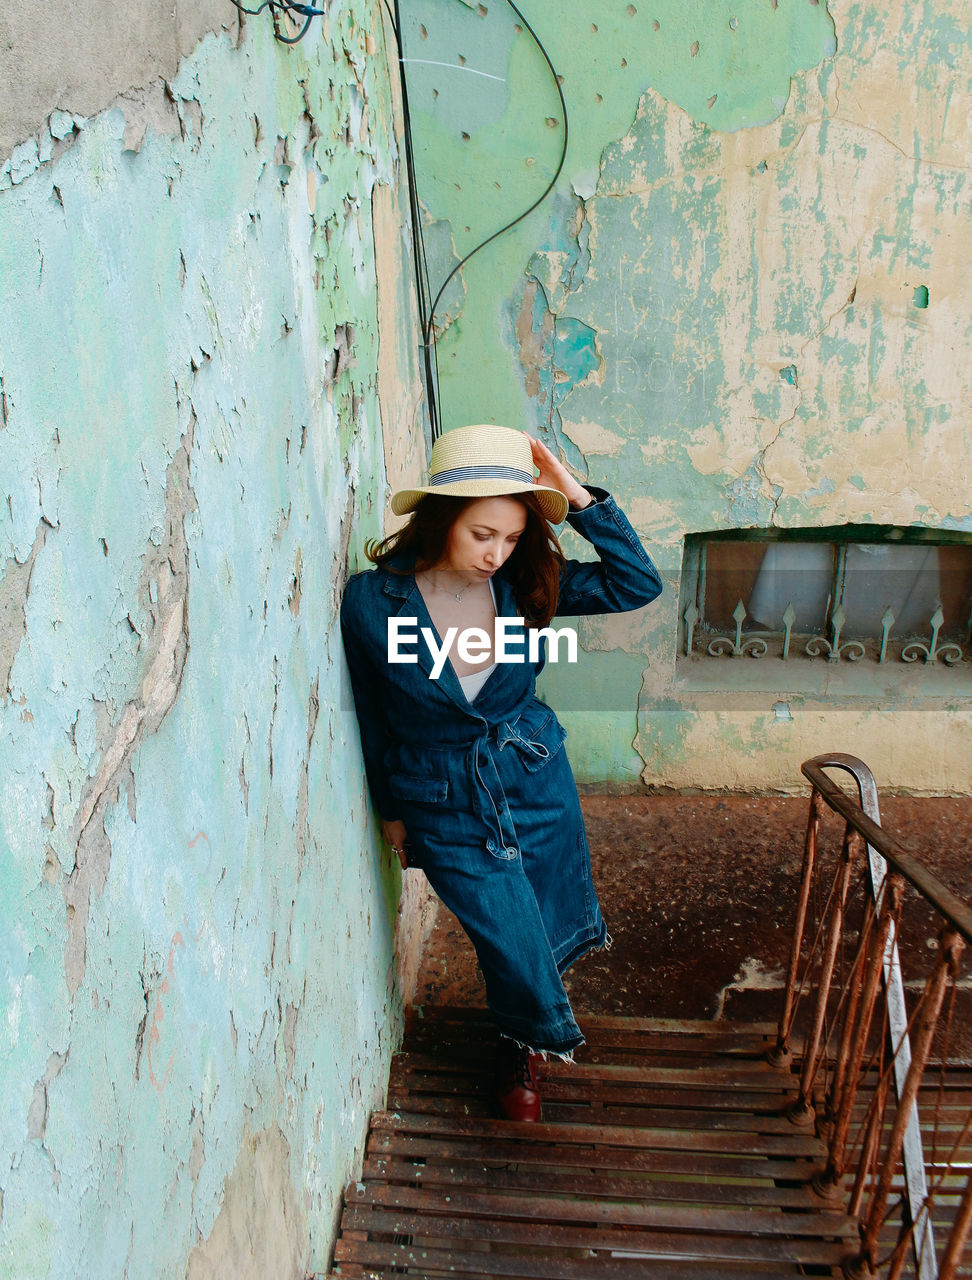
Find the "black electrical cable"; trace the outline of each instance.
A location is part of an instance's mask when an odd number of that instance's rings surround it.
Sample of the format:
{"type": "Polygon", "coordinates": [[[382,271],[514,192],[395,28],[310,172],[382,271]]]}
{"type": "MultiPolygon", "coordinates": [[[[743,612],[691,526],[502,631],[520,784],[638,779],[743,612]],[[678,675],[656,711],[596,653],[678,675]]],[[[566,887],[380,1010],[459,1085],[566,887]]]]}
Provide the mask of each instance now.
{"type": "MultiPolygon", "coordinates": [[[[417,191],[413,146],[399,0],[394,0],[394,9],[387,0],[382,0],[394,30],[397,44],[403,111],[403,129],[410,214],[413,228],[412,242],[419,318],[422,337],[422,354],[426,395],[433,441],[440,434],[439,407],[439,375],[434,324],[436,311],[445,291],[455,276],[475,254],[523,220],[538,207],[554,187],[563,169],[568,148],[568,121],[566,104],[559,77],[545,48],[534,29],[513,0],[505,0],[528,31],[541,53],[551,73],[560,100],[564,125],[563,145],[555,173],[544,190],[525,210],[478,244],[454,266],[430,304],[431,290],[421,208],[417,191]]],[[[292,0],[265,0],[256,8],[248,8],[239,0],[230,0],[241,14],[255,17],[269,7],[276,40],[292,46],[303,38],[314,16],[324,16],[326,10],[292,0]],[[291,37],[282,34],[277,13],[298,14],[306,19],[297,34],[291,37]]]]}
{"type": "Polygon", "coordinates": [[[435,314],[444,293],[455,276],[474,255],[525,218],[538,207],[554,187],[563,169],[568,147],[568,121],[566,104],[559,77],[545,48],[534,29],[513,0],[506,1],[528,31],[544,58],[551,73],[560,101],[564,124],[563,144],[556,170],[542,193],[522,212],[478,244],[458,262],[446,278],[430,305],[428,300],[431,295],[421,213],[417,192],[410,114],[408,107],[407,86],[399,0],[394,0],[394,14],[389,10],[398,44],[403,104],[403,119],[410,208],[413,226],[413,254],[415,262],[416,286],[422,341],[422,355],[431,430],[433,441],[442,432],[439,417],[439,377],[437,355],[437,339],[434,333],[435,314]]]}
{"type": "Polygon", "coordinates": [[[295,44],[303,38],[309,27],[313,16],[325,16],[326,10],[291,0],[265,0],[255,9],[246,8],[239,0],[230,0],[240,13],[249,16],[256,16],[269,7],[274,27],[275,38],[280,42],[286,44],[295,44]],[[278,11],[290,14],[298,14],[305,19],[304,24],[297,35],[290,37],[282,34],[279,22],[278,11]]]}
{"type": "Polygon", "coordinates": [[[422,340],[421,347],[425,388],[432,439],[436,439],[440,433],[437,355],[434,344],[430,345],[426,336],[431,327],[429,319],[429,302],[431,291],[425,245],[422,212],[418,195],[407,81],[404,67],[402,30],[399,0],[394,0],[394,11],[391,15],[398,47],[400,80],[402,96],[403,130],[410,216],[412,227],[412,242],[417,302],[422,340]]]}
{"type": "MultiPolygon", "coordinates": [[[[271,9],[273,21],[275,38],[281,43],[292,45],[297,43],[302,40],[308,29],[313,18],[314,14],[308,14],[305,18],[304,25],[294,37],[288,37],[282,33],[275,8],[271,9]]],[[[297,6],[288,5],[284,7],[288,10],[297,9],[297,6]]]]}
{"type": "Polygon", "coordinates": [[[562,171],[566,158],[568,143],[568,124],[566,104],[559,77],[545,48],[531,25],[513,0],[506,0],[530,34],[544,58],[550,71],[560,99],[564,123],[563,145],[556,171],[541,195],[523,212],[478,244],[456,264],[439,290],[431,306],[428,319],[428,326],[423,335],[427,345],[432,339],[432,331],[436,310],[444,292],[455,276],[474,255],[525,218],[539,206],[554,187],[562,171]]]}

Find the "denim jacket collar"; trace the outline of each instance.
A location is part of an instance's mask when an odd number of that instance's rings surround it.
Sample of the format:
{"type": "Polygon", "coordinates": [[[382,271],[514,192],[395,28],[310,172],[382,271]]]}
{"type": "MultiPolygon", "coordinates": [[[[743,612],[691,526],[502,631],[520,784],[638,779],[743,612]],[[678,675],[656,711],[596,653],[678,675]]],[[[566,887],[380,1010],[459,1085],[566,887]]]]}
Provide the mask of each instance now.
{"type": "MultiPolygon", "coordinates": [[[[393,613],[397,616],[417,617],[419,629],[430,626],[441,645],[441,639],[429,614],[414,575],[414,556],[395,556],[389,563],[399,572],[384,571],[383,592],[388,596],[400,598],[401,604],[393,613]]],[[[465,696],[451,663],[447,660],[436,683],[464,713],[478,719],[484,719],[465,696]]],[[[516,617],[517,610],[512,582],[499,570],[492,579],[496,597],[497,617],[516,617]]],[[[421,640],[417,647],[418,666],[430,679],[434,660],[428,646],[421,640]]],[[[490,677],[490,683],[499,683],[510,675],[509,664],[500,664],[490,677]]]]}

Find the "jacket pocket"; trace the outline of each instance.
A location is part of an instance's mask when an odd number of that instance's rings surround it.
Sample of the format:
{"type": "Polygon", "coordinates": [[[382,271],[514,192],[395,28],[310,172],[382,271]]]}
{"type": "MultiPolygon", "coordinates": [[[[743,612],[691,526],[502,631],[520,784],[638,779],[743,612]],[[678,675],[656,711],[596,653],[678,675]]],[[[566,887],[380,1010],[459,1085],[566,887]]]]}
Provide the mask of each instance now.
{"type": "Polygon", "coordinates": [[[388,778],[389,791],[398,799],[413,804],[439,805],[445,802],[448,796],[449,787],[447,779],[400,773],[391,773],[388,778]]]}
{"type": "Polygon", "coordinates": [[[512,736],[510,743],[527,771],[534,772],[546,766],[561,750],[567,734],[553,712],[545,707],[536,709],[538,713],[526,712],[519,717],[509,726],[512,736]]]}

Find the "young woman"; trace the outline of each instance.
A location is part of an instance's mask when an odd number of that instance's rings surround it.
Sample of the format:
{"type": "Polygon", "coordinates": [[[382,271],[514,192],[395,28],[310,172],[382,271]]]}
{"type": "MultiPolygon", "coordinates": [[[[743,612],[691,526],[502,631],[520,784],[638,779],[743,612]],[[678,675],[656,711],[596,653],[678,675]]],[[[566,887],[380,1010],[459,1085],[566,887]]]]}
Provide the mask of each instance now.
{"type": "Polygon", "coordinates": [[[583,1041],[560,977],[574,961],[608,937],[591,878],[589,853],[576,788],[563,746],[565,733],[554,714],[535,694],[535,680],[545,661],[543,630],[557,613],[568,617],[633,610],[653,600],[662,590],[658,573],[626,517],[605,490],[580,485],[546,447],[521,432],[498,426],[468,426],[441,435],[432,449],[429,485],[393,495],[392,512],[413,515],[402,529],[367,551],[376,568],[350,578],[342,606],[342,625],[368,781],[384,834],[403,867],[421,867],[441,901],[458,917],[476,950],[492,1012],[500,1031],[495,1095],[502,1114],[514,1120],[539,1120],[540,1102],[531,1057],[548,1051],[568,1058],[583,1041]],[[550,526],[565,518],[598,552],[595,562],[565,560],[550,526]]]}

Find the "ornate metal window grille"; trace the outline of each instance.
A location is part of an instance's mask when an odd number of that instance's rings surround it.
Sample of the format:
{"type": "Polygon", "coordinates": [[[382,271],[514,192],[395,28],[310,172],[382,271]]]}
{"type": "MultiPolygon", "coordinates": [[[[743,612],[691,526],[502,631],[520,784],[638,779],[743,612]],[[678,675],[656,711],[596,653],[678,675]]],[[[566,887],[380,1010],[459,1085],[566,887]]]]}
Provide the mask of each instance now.
{"type": "Polygon", "coordinates": [[[846,526],[819,530],[740,530],[687,536],[683,561],[679,654],[692,658],[775,657],[784,660],[868,661],[931,664],[955,667],[972,663],[972,534],[886,526],[846,526]]]}

